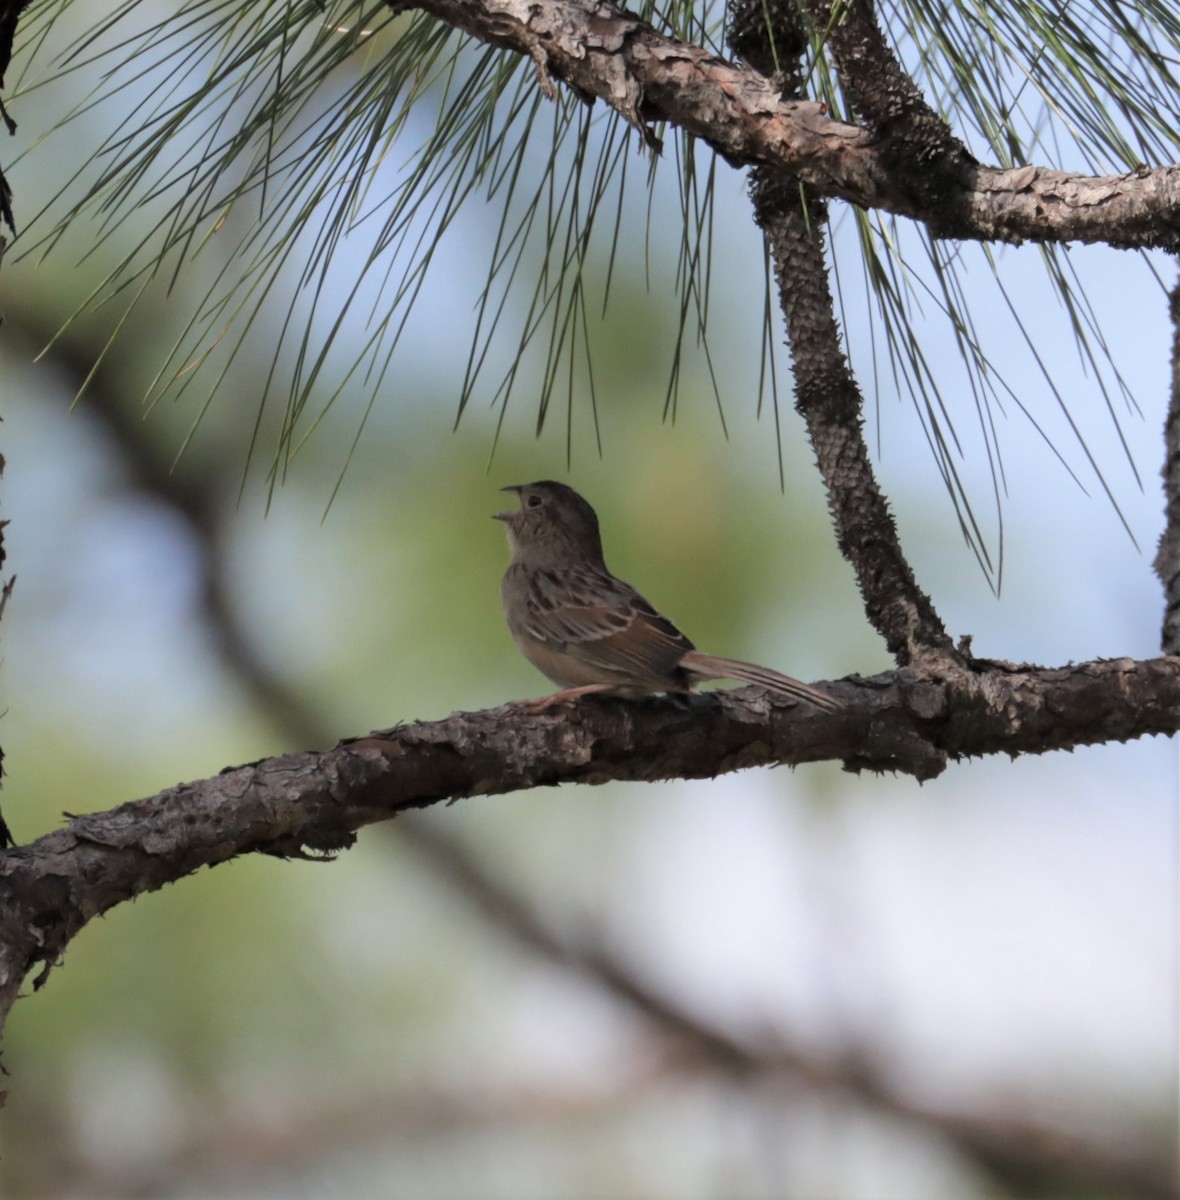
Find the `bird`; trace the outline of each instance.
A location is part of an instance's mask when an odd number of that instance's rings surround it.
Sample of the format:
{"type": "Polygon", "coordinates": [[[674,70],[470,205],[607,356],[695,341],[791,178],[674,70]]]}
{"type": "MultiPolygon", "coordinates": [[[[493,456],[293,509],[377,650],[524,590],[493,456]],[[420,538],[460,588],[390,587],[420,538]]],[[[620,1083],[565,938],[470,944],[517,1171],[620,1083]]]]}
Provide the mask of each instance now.
{"type": "Polygon", "coordinates": [[[494,514],[506,527],[511,556],[500,587],[509,630],[526,659],[562,690],[539,702],[544,707],[559,700],[595,693],[632,699],[662,693],[685,694],[707,680],[734,680],[757,685],[831,712],[841,706],[826,693],[771,669],[746,662],[704,654],[631,585],[615,577],[606,566],[598,518],[592,506],[572,488],[560,482],[545,480],[500,489],[519,496],[519,509],[494,514]]]}

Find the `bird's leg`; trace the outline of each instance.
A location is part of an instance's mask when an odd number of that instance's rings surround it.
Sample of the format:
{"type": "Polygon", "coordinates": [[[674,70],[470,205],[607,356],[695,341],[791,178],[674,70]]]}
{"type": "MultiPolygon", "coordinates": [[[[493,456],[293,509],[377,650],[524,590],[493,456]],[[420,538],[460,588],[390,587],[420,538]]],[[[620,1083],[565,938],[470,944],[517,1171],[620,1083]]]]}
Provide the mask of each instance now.
{"type": "Polygon", "coordinates": [[[609,684],[591,684],[560,690],[548,696],[530,700],[517,701],[515,706],[531,713],[541,713],[557,703],[587,695],[609,691],[613,686],[609,684]]]}

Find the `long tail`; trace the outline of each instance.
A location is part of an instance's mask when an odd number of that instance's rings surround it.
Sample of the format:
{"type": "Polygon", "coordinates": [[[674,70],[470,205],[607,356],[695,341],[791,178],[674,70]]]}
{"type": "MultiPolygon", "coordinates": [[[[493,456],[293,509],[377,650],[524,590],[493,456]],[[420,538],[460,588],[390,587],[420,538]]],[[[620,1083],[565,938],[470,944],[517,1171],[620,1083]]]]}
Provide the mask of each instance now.
{"type": "Polygon", "coordinates": [[[718,679],[734,679],[757,685],[807,702],[826,711],[835,711],[841,707],[832,697],[806,684],[768,668],[740,661],[708,655],[694,650],[684,655],[680,665],[691,673],[699,681],[718,679]]]}

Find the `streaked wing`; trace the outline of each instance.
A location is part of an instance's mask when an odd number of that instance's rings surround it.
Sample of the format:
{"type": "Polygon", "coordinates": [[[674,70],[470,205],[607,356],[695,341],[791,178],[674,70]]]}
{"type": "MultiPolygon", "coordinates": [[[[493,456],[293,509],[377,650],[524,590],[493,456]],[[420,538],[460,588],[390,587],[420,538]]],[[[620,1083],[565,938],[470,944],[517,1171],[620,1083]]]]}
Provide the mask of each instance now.
{"type": "Polygon", "coordinates": [[[556,646],[589,665],[600,667],[613,678],[633,678],[638,685],[658,680],[674,683],[681,656],[695,648],[692,642],[629,585],[593,568],[574,566],[531,572],[522,631],[538,641],[556,646]]]}

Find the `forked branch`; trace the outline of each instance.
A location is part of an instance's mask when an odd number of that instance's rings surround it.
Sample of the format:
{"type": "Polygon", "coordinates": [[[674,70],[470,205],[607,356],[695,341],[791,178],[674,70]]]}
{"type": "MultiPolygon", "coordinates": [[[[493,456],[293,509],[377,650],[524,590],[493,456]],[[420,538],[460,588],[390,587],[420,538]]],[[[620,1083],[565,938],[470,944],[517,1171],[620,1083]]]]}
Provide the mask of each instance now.
{"type": "Polygon", "coordinates": [[[1011,169],[972,165],[932,210],[914,193],[912,176],[898,165],[871,130],[833,120],[818,101],[783,100],[775,83],[758,71],[656,31],[651,25],[603,0],[394,0],[395,11],[420,9],[481,40],[525,56],[537,63],[544,87],[559,78],[587,100],[602,99],[650,140],[652,124],[665,121],[699,137],[735,165],[763,164],[786,170],[811,185],[821,195],[927,222],[934,236],[969,240],[1066,242],[1079,241],[1125,247],[1158,246],[1180,251],[1180,165],[1111,176],[1091,176],[1028,165],[1011,169]]]}

